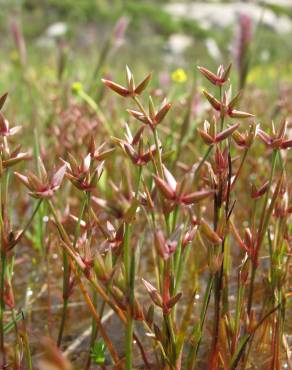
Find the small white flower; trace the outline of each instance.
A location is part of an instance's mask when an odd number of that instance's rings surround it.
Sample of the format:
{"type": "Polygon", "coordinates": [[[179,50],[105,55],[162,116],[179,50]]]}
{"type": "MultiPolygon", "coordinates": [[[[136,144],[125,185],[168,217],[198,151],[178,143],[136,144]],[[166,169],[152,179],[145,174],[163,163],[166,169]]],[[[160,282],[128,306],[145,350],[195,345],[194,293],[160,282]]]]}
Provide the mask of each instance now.
{"type": "Polygon", "coordinates": [[[52,24],[48,27],[48,28],[46,32],[47,36],[51,38],[57,38],[62,36],[66,34],[68,30],[68,27],[66,23],[62,22],[57,22],[52,24]]]}

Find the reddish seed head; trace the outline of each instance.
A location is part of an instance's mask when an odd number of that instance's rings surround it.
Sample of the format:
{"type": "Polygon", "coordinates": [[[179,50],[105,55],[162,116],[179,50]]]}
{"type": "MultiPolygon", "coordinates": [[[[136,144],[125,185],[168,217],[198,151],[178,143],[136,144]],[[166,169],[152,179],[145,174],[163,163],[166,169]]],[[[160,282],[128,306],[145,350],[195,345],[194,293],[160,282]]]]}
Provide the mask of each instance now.
{"type": "MultiPolygon", "coordinates": [[[[30,190],[29,195],[35,198],[41,199],[50,198],[53,196],[55,191],[59,189],[63,180],[66,170],[66,165],[64,165],[52,175],[50,179],[48,177],[44,167],[43,168],[43,172],[41,178],[38,177],[32,173],[30,173],[26,176],[21,174],[17,172],[14,172],[15,176],[30,190]]],[[[42,161],[39,162],[42,163],[42,161]]]]}
{"type": "Polygon", "coordinates": [[[133,75],[128,66],[126,66],[126,76],[127,88],[112,81],[107,79],[102,79],[101,81],[109,88],[118,94],[124,97],[133,97],[139,95],[145,90],[151,79],[152,75],[148,74],[141,83],[140,82],[136,88],[133,75]]]}
{"type": "Polygon", "coordinates": [[[232,65],[230,63],[226,70],[225,71],[223,66],[220,66],[217,72],[217,74],[214,73],[204,67],[198,67],[199,71],[214,85],[221,86],[228,80],[231,68],[232,65]]]}

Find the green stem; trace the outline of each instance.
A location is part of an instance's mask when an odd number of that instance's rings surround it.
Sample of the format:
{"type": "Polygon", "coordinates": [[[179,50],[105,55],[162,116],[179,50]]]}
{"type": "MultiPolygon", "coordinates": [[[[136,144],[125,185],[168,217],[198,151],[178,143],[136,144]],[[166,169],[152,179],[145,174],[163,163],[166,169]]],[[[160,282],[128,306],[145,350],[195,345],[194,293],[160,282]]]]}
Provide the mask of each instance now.
{"type": "MultiPolygon", "coordinates": [[[[118,315],[122,322],[126,324],[126,320],[125,319],[122,311],[118,308],[116,304],[111,301],[109,297],[104,290],[99,284],[98,281],[92,279],[92,278],[88,279],[88,276],[86,276],[89,281],[91,285],[103,299],[118,315]]],[[[72,245],[69,237],[61,223],[58,217],[52,202],[48,199],[48,204],[55,221],[61,238],[62,238],[66,245],[72,245]]],[[[100,319],[95,309],[92,305],[92,303],[84,286],[82,282],[76,267],[72,260],[71,267],[76,277],[77,277],[79,284],[81,290],[81,287],[85,296],[86,294],[86,302],[96,320],[98,316],[97,324],[100,324],[100,319]]],[[[150,366],[143,348],[141,343],[137,335],[133,331],[133,337],[136,341],[146,366],[150,369],[150,366]]],[[[104,330],[101,333],[108,347],[110,346],[107,342],[104,330]]],[[[68,248],[68,253],[72,258],[72,253],[71,255],[68,248]]],[[[99,325],[100,331],[103,327],[99,325]]],[[[73,260],[75,260],[73,256],[73,260]]]]}
{"type": "Polygon", "coordinates": [[[196,344],[190,348],[189,353],[187,359],[187,367],[185,367],[189,370],[193,370],[194,366],[197,356],[201,342],[204,324],[210,300],[212,290],[214,282],[214,276],[212,273],[209,277],[206,289],[204,295],[203,303],[200,315],[200,318],[199,325],[194,327],[192,334],[192,337],[196,336],[195,337],[196,344]]]}
{"type": "MultiPolygon", "coordinates": [[[[67,309],[68,305],[68,300],[67,298],[63,298],[63,302],[62,313],[61,322],[60,326],[59,331],[57,342],[57,346],[60,347],[62,341],[65,324],[66,318],[67,309]]],[[[64,269],[64,278],[65,276],[65,267],[64,269]]],[[[63,281],[63,289],[65,285],[63,281]]],[[[62,253],[65,254],[65,252],[62,253]]],[[[67,261],[67,258],[66,259],[67,261]]],[[[65,281],[65,278],[64,279],[65,281]]]]}
{"type": "MultiPolygon", "coordinates": [[[[4,370],[7,366],[6,359],[6,355],[4,339],[4,320],[5,302],[4,297],[5,283],[5,279],[7,271],[7,251],[3,242],[6,231],[5,228],[8,216],[7,211],[8,188],[9,178],[9,171],[6,171],[6,173],[1,175],[5,178],[1,178],[0,201],[1,210],[0,211],[1,240],[1,271],[0,294],[1,294],[0,299],[0,349],[2,357],[2,366],[4,370]]],[[[6,138],[4,138],[4,145],[7,146],[6,138]]]]}
{"type": "MultiPolygon", "coordinates": [[[[274,176],[276,164],[276,160],[278,151],[278,149],[274,149],[272,156],[272,166],[269,181],[268,188],[265,195],[264,203],[261,216],[259,228],[259,235],[262,231],[265,219],[267,204],[268,204],[269,194],[271,189],[272,181],[274,176]]],[[[259,249],[260,245],[257,245],[257,249],[259,249]]]]}
{"type": "Polygon", "coordinates": [[[173,213],[172,224],[172,232],[176,231],[175,230],[178,217],[179,206],[177,205],[176,205],[173,213]]]}
{"type": "MultiPolygon", "coordinates": [[[[165,313],[163,314],[166,332],[165,339],[165,348],[167,348],[167,353],[168,357],[172,359],[173,364],[177,363],[176,362],[176,339],[172,318],[171,313],[165,313]]],[[[172,263],[171,259],[168,259],[164,261],[164,267],[163,271],[164,281],[171,280],[172,263]]],[[[171,287],[171,283],[169,287],[167,284],[163,284],[163,288],[162,295],[163,297],[168,295],[168,294],[172,295],[171,287]]]]}
{"type": "Polygon", "coordinates": [[[158,129],[154,128],[153,131],[154,138],[156,149],[158,161],[158,168],[159,174],[163,179],[164,177],[163,172],[162,159],[161,152],[159,146],[159,142],[157,130],[158,129]]]}
{"type": "MultiPolygon", "coordinates": [[[[159,142],[158,135],[156,127],[154,127],[153,130],[153,132],[155,144],[158,160],[158,170],[159,174],[163,179],[163,172],[162,161],[161,152],[159,146],[159,142]]],[[[138,97],[134,95],[133,99],[135,103],[136,103],[138,107],[145,116],[149,116],[148,115],[138,97]]]]}
{"type": "Polygon", "coordinates": [[[246,159],[249,149],[250,148],[246,148],[243,155],[242,159],[236,174],[231,184],[231,189],[234,186],[239,177],[241,171],[243,167],[243,165],[246,159]]]}
{"type": "Polygon", "coordinates": [[[129,296],[129,300],[127,320],[126,337],[126,370],[131,370],[132,368],[132,351],[133,337],[134,321],[133,317],[134,313],[134,300],[135,278],[135,253],[133,253],[131,259],[130,274],[129,289],[130,287],[129,296]]]}
{"type": "Polygon", "coordinates": [[[56,225],[59,231],[60,235],[64,242],[68,244],[69,245],[71,245],[71,243],[70,239],[65,230],[62,224],[59,219],[54,206],[50,199],[48,202],[49,208],[51,212],[56,223],[56,225]]]}
{"type": "Polygon", "coordinates": [[[77,223],[75,230],[73,243],[73,247],[75,250],[77,242],[79,236],[80,230],[81,221],[83,217],[85,211],[86,205],[89,201],[90,194],[89,193],[85,193],[84,198],[83,200],[81,209],[79,215],[77,223]]]}
{"type": "MultiPolygon", "coordinates": [[[[220,130],[222,131],[224,127],[224,121],[225,115],[221,110],[220,115],[220,130]]],[[[221,86],[219,86],[220,100],[220,101],[223,107],[223,87],[221,86]]]]}
{"type": "Polygon", "coordinates": [[[207,160],[211,152],[212,152],[213,146],[209,146],[208,150],[206,152],[200,162],[198,166],[195,171],[194,178],[194,182],[196,182],[198,178],[200,170],[204,164],[206,160],[207,160]]]}
{"type": "MultiPolygon", "coordinates": [[[[127,222],[125,227],[124,252],[124,262],[126,278],[126,282],[129,289],[128,297],[129,301],[127,309],[127,314],[126,337],[126,370],[132,370],[132,352],[133,338],[134,322],[133,317],[134,313],[135,281],[135,251],[131,250],[130,241],[130,226],[127,222]]],[[[138,177],[135,194],[135,199],[138,200],[139,191],[142,175],[142,171],[143,167],[139,166],[138,177]]]]}
{"type": "MultiPolygon", "coordinates": [[[[69,294],[68,290],[69,290],[70,269],[67,256],[65,250],[63,250],[63,266],[64,270],[63,277],[63,303],[61,321],[58,335],[57,346],[60,347],[62,342],[65,325],[69,298],[69,294]]],[[[78,220],[75,230],[73,245],[74,250],[76,247],[77,241],[79,236],[80,228],[81,221],[85,210],[88,198],[88,194],[85,194],[78,220]]]]}
{"type": "Polygon", "coordinates": [[[17,241],[19,241],[26,232],[30,226],[41,205],[43,200],[44,199],[39,199],[38,203],[29,219],[21,232],[22,233],[18,236],[17,241]]]}
{"type": "Polygon", "coordinates": [[[4,297],[5,279],[6,271],[7,259],[6,252],[2,250],[1,253],[1,283],[0,287],[1,291],[0,314],[0,348],[2,356],[2,368],[5,369],[7,364],[6,363],[6,355],[4,343],[4,318],[5,304],[4,297]]]}
{"type": "Polygon", "coordinates": [[[124,263],[126,279],[126,283],[127,285],[129,284],[130,276],[130,262],[131,254],[129,238],[130,238],[130,226],[127,222],[125,226],[124,245],[124,263]]]}
{"type": "Polygon", "coordinates": [[[251,275],[249,288],[248,297],[247,310],[247,314],[250,315],[252,306],[253,296],[255,280],[256,270],[256,266],[252,261],[251,266],[251,275]]]}
{"type": "Polygon", "coordinates": [[[170,349],[170,350],[167,357],[172,358],[172,363],[175,364],[177,360],[176,351],[176,338],[173,325],[172,319],[170,314],[165,314],[164,317],[165,322],[168,334],[168,345],[170,349]]]}
{"type": "Polygon", "coordinates": [[[21,339],[19,333],[17,322],[17,318],[15,310],[15,308],[12,308],[11,311],[12,319],[14,326],[16,339],[15,337],[15,346],[14,350],[15,356],[15,369],[20,369],[21,367],[21,352],[20,354],[21,346],[21,339]]]}
{"type": "MultiPolygon", "coordinates": [[[[69,264],[67,254],[65,250],[63,248],[63,266],[64,270],[63,277],[63,307],[62,314],[61,323],[59,331],[57,344],[60,346],[62,341],[64,327],[65,323],[66,313],[68,302],[67,293],[69,280],[68,282],[69,272],[69,264]]],[[[70,246],[71,242],[65,230],[58,217],[54,207],[50,199],[48,202],[49,208],[52,214],[55,221],[60,234],[64,242],[66,242],[70,246]]]]}
{"type": "Polygon", "coordinates": [[[273,178],[275,173],[276,161],[278,149],[274,149],[272,157],[272,165],[271,172],[269,180],[268,188],[266,192],[262,211],[261,216],[260,222],[258,230],[258,241],[256,245],[256,248],[254,260],[252,262],[252,271],[248,295],[247,312],[249,316],[251,311],[252,306],[254,289],[255,278],[257,267],[257,260],[261,245],[264,239],[265,230],[264,229],[267,224],[266,214],[266,210],[267,206],[273,178]]]}
{"type": "Polygon", "coordinates": [[[108,134],[113,135],[114,133],[112,127],[109,123],[99,106],[85,91],[81,90],[78,93],[79,96],[94,110],[100,119],[106,130],[107,130],[108,134]]]}
{"type": "Polygon", "coordinates": [[[234,322],[235,320],[234,327],[234,335],[232,343],[232,354],[234,354],[235,350],[236,349],[239,335],[240,323],[240,319],[242,310],[242,306],[244,294],[244,286],[242,282],[241,281],[240,276],[238,276],[238,282],[237,297],[235,313],[235,317],[234,322]]]}
{"type": "Polygon", "coordinates": [[[33,370],[32,359],[30,349],[29,341],[27,333],[25,327],[25,332],[23,336],[23,342],[25,355],[27,366],[27,370],[33,370]]]}
{"type": "Polygon", "coordinates": [[[137,96],[134,96],[133,99],[135,103],[136,103],[138,107],[145,116],[147,116],[148,115],[139,99],[137,96]]]}
{"type": "Polygon", "coordinates": [[[138,177],[138,179],[136,187],[135,195],[135,199],[138,199],[140,184],[141,184],[142,174],[143,167],[141,166],[139,166],[138,177]]]}
{"type": "MultiPolygon", "coordinates": [[[[98,335],[99,329],[99,327],[98,327],[95,319],[93,317],[92,319],[92,328],[90,344],[89,348],[90,348],[91,351],[93,347],[98,335]]],[[[102,321],[105,307],[105,301],[102,301],[101,308],[100,306],[99,316],[102,321]]],[[[90,368],[92,356],[91,358],[91,352],[89,351],[87,362],[86,366],[84,370],[88,370],[90,368]]],[[[93,303],[96,307],[98,299],[97,293],[95,290],[93,293],[93,303]]]]}

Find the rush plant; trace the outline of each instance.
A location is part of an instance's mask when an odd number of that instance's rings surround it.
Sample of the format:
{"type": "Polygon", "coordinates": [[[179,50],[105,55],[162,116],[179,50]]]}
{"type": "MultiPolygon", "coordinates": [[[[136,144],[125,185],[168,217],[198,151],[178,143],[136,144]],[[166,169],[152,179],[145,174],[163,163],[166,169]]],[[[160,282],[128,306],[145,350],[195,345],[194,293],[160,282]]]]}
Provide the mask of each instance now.
{"type": "MultiPolygon", "coordinates": [[[[74,321],[82,324],[82,309],[92,318],[89,332],[91,336],[86,353],[76,368],[89,369],[93,366],[127,370],[143,368],[172,370],[189,369],[256,369],[263,361],[269,369],[280,370],[286,362],[291,368],[287,321],[288,309],[291,304],[291,180],[289,176],[291,168],[291,118],[285,109],[277,123],[260,124],[254,111],[258,102],[248,104],[247,92],[233,93],[230,80],[232,66],[219,66],[216,74],[204,67],[198,67],[200,75],[208,85],[201,93],[203,112],[196,119],[197,125],[186,125],[177,103],[168,103],[166,91],[153,87],[150,73],[137,85],[130,69],[126,66],[126,85],[114,82],[109,77],[102,79],[105,90],[97,103],[78,83],[73,86],[73,101],[60,108],[59,126],[52,128],[53,138],[63,137],[64,148],[60,143],[50,151],[49,140],[43,148],[37,137],[35,154],[21,151],[16,139],[19,127],[11,127],[0,111],[1,243],[0,318],[0,347],[2,368],[38,368],[74,369],[75,365],[68,360],[63,352],[71,350],[70,340],[76,333],[74,321]],[[18,272],[16,266],[22,253],[31,257],[34,253],[41,265],[45,265],[48,302],[47,326],[42,329],[43,340],[40,361],[36,353],[21,296],[15,284],[18,272]],[[61,299],[61,308],[51,326],[51,278],[61,299]],[[254,352],[260,348],[257,342],[261,344],[262,359],[254,352]],[[41,240],[42,250],[35,248],[36,240],[41,240]],[[36,169],[26,161],[35,158],[36,169]],[[24,225],[16,231],[13,224],[24,225]],[[41,230],[42,238],[34,237],[41,230]],[[114,325],[108,318],[114,316],[114,325]]],[[[0,98],[0,109],[4,105],[7,93],[0,98]]],[[[20,263],[35,266],[25,257],[20,263]]],[[[189,99],[191,105],[194,94],[192,90],[189,99]]]]}

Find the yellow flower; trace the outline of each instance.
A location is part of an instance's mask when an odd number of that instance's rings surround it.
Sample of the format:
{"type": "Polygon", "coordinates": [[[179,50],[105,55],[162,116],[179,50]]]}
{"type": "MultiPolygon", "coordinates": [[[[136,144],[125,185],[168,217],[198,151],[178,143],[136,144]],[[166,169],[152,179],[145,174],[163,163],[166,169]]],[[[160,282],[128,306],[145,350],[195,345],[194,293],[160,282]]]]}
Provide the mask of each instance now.
{"type": "Polygon", "coordinates": [[[81,82],[74,82],[73,84],[72,82],[71,89],[74,94],[78,94],[79,92],[83,90],[83,84],[82,86],[81,82]]]}
{"type": "Polygon", "coordinates": [[[180,68],[177,69],[171,73],[171,77],[173,81],[180,83],[184,83],[187,79],[187,75],[184,69],[180,68]]]}

